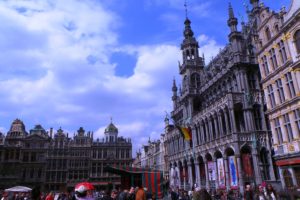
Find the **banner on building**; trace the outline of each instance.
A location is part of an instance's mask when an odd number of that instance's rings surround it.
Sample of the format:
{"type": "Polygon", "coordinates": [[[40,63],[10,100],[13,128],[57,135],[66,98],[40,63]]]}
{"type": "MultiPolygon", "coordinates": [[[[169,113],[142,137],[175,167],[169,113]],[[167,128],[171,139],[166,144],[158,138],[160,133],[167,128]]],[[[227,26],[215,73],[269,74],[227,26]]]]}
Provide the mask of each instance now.
{"type": "Polygon", "coordinates": [[[211,161],[210,161],[207,163],[208,167],[209,180],[211,181],[215,181],[216,179],[216,174],[215,163],[211,161]]]}
{"type": "Polygon", "coordinates": [[[224,165],[223,158],[219,158],[220,159],[217,159],[218,175],[218,179],[219,187],[225,187],[225,176],[224,165]]]}
{"type": "Polygon", "coordinates": [[[236,160],[235,156],[229,156],[228,159],[229,164],[230,178],[230,185],[233,187],[237,187],[238,185],[238,181],[237,166],[236,160]]]}
{"type": "Polygon", "coordinates": [[[251,154],[242,154],[242,157],[243,167],[246,177],[253,177],[252,163],[251,160],[251,154]]]}

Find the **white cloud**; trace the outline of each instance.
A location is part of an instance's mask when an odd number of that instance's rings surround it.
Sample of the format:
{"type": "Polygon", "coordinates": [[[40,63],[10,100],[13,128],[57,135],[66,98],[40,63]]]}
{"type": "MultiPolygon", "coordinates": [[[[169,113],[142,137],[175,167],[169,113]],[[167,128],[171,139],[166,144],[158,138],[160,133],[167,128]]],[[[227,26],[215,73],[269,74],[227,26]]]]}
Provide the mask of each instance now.
{"type": "Polygon", "coordinates": [[[197,38],[200,47],[199,52],[202,57],[203,52],[204,53],[206,64],[211,60],[211,58],[216,56],[224,46],[217,43],[214,39],[209,37],[206,35],[203,34],[198,37],[197,38]]]}

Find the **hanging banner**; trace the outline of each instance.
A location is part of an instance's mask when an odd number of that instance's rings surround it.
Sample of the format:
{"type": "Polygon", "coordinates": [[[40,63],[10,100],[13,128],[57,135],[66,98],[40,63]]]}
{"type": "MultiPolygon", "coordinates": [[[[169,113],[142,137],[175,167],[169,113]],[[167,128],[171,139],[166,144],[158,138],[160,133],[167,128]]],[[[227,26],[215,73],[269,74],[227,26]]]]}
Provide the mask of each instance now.
{"type": "Polygon", "coordinates": [[[210,161],[207,163],[208,167],[209,180],[211,181],[215,181],[216,179],[216,174],[215,163],[211,161],[210,161]]]}
{"type": "Polygon", "coordinates": [[[230,178],[230,185],[234,187],[237,187],[238,185],[238,180],[237,169],[237,165],[235,156],[229,156],[228,159],[229,164],[230,178]]]}
{"type": "Polygon", "coordinates": [[[224,165],[223,158],[219,158],[220,159],[217,159],[218,175],[218,179],[219,187],[225,187],[225,176],[224,165]]]}
{"type": "Polygon", "coordinates": [[[243,166],[246,177],[253,177],[252,163],[251,161],[252,157],[251,159],[251,154],[242,154],[242,158],[243,166]]]}

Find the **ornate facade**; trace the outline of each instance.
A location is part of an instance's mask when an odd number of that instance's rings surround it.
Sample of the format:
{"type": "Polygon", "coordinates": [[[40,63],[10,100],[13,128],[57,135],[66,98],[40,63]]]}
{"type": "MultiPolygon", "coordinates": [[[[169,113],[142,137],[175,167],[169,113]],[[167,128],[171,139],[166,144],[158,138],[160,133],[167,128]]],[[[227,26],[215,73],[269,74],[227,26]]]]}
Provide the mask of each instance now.
{"type": "Polygon", "coordinates": [[[131,166],[132,162],[132,144],[130,139],[126,139],[122,137],[118,137],[118,130],[112,122],[105,130],[103,139],[94,141],[92,132],[87,132],[81,127],[72,138],[60,128],[55,134],[51,128],[49,134],[41,125],[37,125],[27,134],[25,126],[21,120],[17,119],[12,124],[10,129],[5,137],[1,132],[0,137],[0,188],[4,189],[10,186],[19,185],[34,186],[39,185],[44,190],[50,190],[63,191],[74,187],[76,183],[84,181],[92,182],[97,188],[104,187],[109,183],[116,185],[120,185],[120,177],[103,171],[105,165],[131,166]]]}
{"type": "Polygon", "coordinates": [[[178,89],[174,79],[172,90],[173,110],[170,114],[175,124],[167,124],[166,142],[170,174],[170,186],[189,189],[196,184],[202,188],[213,189],[235,189],[243,192],[245,184],[259,185],[264,181],[276,181],[270,150],[270,137],[264,113],[265,104],[260,85],[260,74],[255,55],[255,38],[257,38],[257,20],[255,16],[257,1],[251,0],[252,10],[248,10],[249,21],[241,24],[242,30],[237,30],[238,21],[234,14],[233,8],[229,4],[229,12],[228,25],[230,29],[229,42],[209,64],[205,65],[204,58],[199,55],[198,50],[199,46],[191,27],[191,21],[187,18],[184,23],[184,37],[181,47],[183,63],[179,65],[179,72],[182,78],[182,86],[178,89]],[[174,125],[188,127],[192,130],[192,142],[185,141],[174,125]]]}
{"type": "Polygon", "coordinates": [[[283,8],[279,13],[273,12],[262,4],[258,5],[258,1],[256,1],[255,8],[255,16],[258,22],[258,38],[256,42],[257,52],[257,57],[259,62],[262,79],[262,83],[266,97],[267,103],[267,109],[266,114],[268,115],[271,125],[274,153],[274,157],[279,170],[282,186],[286,188],[300,187],[300,141],[299,137],[300,131],[300,44],[300,1],[296,0],[292,0],[291,5],[288,11],[283,8]]]}

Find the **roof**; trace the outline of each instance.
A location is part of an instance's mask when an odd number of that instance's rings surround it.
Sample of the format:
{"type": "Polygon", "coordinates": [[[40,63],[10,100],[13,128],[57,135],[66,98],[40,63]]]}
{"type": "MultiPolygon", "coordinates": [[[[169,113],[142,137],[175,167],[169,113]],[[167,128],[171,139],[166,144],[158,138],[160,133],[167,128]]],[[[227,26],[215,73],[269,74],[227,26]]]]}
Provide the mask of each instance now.
{"type": "Polygon", "coordinates": [[[115,125],[111,122],[107,127],[105,130],[105,133],[109,133],[112,132],[118,133],[118,130],[115,125]]]}

